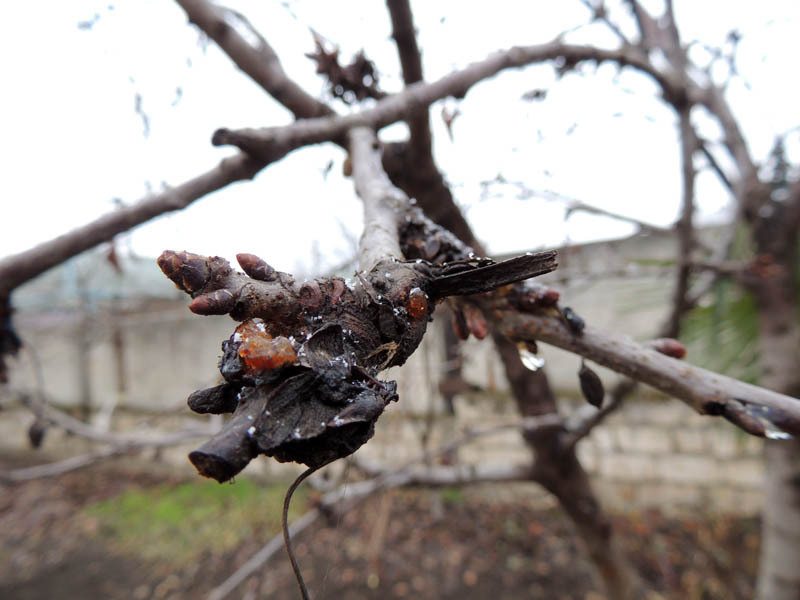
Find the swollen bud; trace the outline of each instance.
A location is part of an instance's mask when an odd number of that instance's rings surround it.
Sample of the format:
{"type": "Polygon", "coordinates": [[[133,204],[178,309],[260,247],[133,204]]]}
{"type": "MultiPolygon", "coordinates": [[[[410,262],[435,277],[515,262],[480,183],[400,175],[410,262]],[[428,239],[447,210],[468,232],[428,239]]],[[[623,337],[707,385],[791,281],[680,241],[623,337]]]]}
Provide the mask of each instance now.
{"type": "Polygon", "coordinates": [[[599,376],[582,361],[580,369],[578,373],[581,390],[586,400],[592,405],[601,409],[604,398],[604,386],[599,376]]]}
{"type": "Polygon", "coordinates": [[[31,447],[38,448],[42,445],[47,429],[47,424],[37,418],[31,425],[28,430],[28,437],[31,447]]]}
{"type": "Polygon", "coordinates": [[[257,280],[269,282],[274,281],[277,277],[275,269],[259,257],[253,254],[245,253],[240,253],[236,255],[238,262],[246,274],[250,277],[257,280]]]}
{"type": "Polygon", "coordinates": [[[672,338],[658,338],[647,343],[647,346],[655,350],[660,353],[677,359],[681,359],[685,357],[687,352],[685,346],[677,340],[672,338]]]}
{"type": "Polygon", "coordinates": [[[488,334],[488,324],[485,317],[482,312],[477,306],[465,302],[462,313],[463,312],[468,330],[476,339],[481,340],[485,338],[488,334]]]}

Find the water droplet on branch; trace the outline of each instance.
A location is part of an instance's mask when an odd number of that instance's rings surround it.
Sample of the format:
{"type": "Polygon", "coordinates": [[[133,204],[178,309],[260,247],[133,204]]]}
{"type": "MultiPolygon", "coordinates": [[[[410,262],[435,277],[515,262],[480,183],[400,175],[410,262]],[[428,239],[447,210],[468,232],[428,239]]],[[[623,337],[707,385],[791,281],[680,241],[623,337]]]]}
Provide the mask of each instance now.
{"type": "Polygon", "coordinates": [[[535,372],[545,366],[545,359],[527,349],[524,344],[520,344],[519,349],[519,353],[522,364],[528,369],[535,372]]]}
{"type": "Polygon", "coordinates": [[[776,411],[768,407],[750,404],[745,404],[745,411],[751,416],[758,420],[764,426],[764,436],[769,439],[774,440],[789,440],[794,439],[792,435],[777,425],[775,421],[780,421],[781,415],[776,411]]]}

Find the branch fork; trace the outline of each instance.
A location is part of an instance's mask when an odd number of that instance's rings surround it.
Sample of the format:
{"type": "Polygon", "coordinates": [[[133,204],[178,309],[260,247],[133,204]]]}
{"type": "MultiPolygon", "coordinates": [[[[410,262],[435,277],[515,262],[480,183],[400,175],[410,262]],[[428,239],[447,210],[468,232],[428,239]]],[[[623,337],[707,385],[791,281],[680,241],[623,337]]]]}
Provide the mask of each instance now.
{"type": "Polygon", "coordinates": [[[554,253],[526,256],[499,263],[485,260],[444,265],[421,259],[406,261],[391,259],[379,262],[368,272],[361,272],[348,281],[335,277],[298,282],[289,274],[276,271],[264,261],[250,253],[236,256],[244,273],[236,272],[225,259],[182,252],[165,251],[158,260],[163,273],[193,298],[188,308],[199,315],[227,314],[242,322],[222,345],[223,354],[219,364],[224,384],[192,393],[188,406],[200,413],[234,413],[222,430],[189,456],[200,473],[222,482],[231,478],[259,454],[316,467],[353,452],[372,436],[375,422],[388,404],[397,399],[396,384],[375,379],[380,369],[402,365],[419,345],[437,302],[447,296],[488,291],[509,282],[556,268],[554,253]]]}

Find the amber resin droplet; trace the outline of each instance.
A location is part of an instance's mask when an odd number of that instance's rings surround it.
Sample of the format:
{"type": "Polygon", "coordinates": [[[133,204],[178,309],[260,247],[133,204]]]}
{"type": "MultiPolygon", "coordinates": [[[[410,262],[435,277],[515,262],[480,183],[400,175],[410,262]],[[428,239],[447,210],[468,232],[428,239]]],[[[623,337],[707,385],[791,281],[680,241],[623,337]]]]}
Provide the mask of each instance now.
{"type": "Polygon", "coordinates": [[[239,356],[244,360],[248,374],[255,375],[259,373],[296,362],[296,354],[289,339],[281,336],[274,338],[264,330],[264,324],[249,320],[242,323],[236,330],[234,334],[234,341],[240,341],[238,352],[239,356]]]}
{"type": "Polygon", "coordinates": [[[407,309],[408,314],[414,319],[418,319],[426,315],[428,310],[428,301],[427,296],[424,291],[417,287],[411,289],[408,296],[407,309]]]}

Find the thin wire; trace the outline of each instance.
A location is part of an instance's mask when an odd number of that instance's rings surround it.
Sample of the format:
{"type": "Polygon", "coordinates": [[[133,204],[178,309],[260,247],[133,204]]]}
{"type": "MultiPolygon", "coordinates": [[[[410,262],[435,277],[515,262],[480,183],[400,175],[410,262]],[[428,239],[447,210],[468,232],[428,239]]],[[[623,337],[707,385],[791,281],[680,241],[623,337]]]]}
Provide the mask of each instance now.
{"type": "Polygon", "coordinates": [[[288,489],[285,496],[283,508],[282,521],[282,527],[285,546],[302,596],[303,600],[311,600],[294,554],[291,542],[288,525],[288,512],[292,496],[301,483],[308,477],[326,464],[311,467],[298,476],[288,489]]]}

